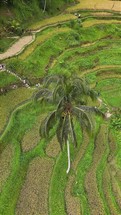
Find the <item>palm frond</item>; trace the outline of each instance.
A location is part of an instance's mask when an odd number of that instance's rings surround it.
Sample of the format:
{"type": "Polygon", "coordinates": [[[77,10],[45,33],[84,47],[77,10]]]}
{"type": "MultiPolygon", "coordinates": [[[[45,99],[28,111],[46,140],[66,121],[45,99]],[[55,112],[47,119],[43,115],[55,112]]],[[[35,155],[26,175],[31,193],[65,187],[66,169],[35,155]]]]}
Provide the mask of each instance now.
{"type": "Polygon", "coordinates": [[[93,125],[93,120],[92,122],[91,117],[89,113],[89,112],[86,111],[83,106],[81,107],[74,107],[74,113],[77,117],[78,121],[80,121],[81,125],[81,127],[85,126],[88,130],[88,131],[92,131],[92,130],[94,126],[93,125]]]}
{"type": "Polygon", "coordinates": [[[91,107],[89,106],[77,106],[84,110],[88,112],[89,113],[93,113],[98,115],[104,117],[104,115],[102,111],[100,110],[95,106],[96,107],[92,106],[91,107]]]}
{"type": "Polygon", "coordinates": [[[61,98],[59,97],[64,95],[64,91],[62,85],[61,84],[57,84],[53,91],[53,100],[56,101],[61,98]]]}
{"type": "Polygon", "coordinates": [[[58,102],[56,110],[57,110],[57,112],[62,108],[63,110],[65,97],[63,95],[62,98],[60,98],[59,102],[58,102]]]}
{"type": "Polygon", "coordinates": [[[34,99],[37,100],[41,98],[46,98],[44,99],[51,98],[52,98],[52,93],[49,89],[45,88],[42,88],[35,94],[34,99]]]}
{"type": "Polygon", "coordinates": [[[56,131],[57,138],[61,148],[61,150],[63,150],[63,146],[64,140],[63,142],[64,136],[63,134],[64,130],[63,129],[65,121],[65,118],[61,118],[60,120],[59,118],[59,121],[56,131]]]}
{"type": "Polygon", "coordinates": [[[95,107],[86,106],[89,97],[93,98],[94,100],[97,96],[97,95],[94,90],[90,89],[90,88],[85,79],[77,78],[68,78],[64,76],[58,75],[50,75],[44,79],[44,84],[45,88],[40,90],[36,95],[35,98],[38,99],[40,98],[54,101],[57,105],[55,110],[47,116],[43,122],[42,121],[40,132],[42,136],[43,137],[47,137],[49,136],[49,132],[54,125],[56,125],[56,133],[58,141],[60,145],[61,149],[63,149],[63,144],[67,142],[68,138],[70,137],[74,146],[77,146],[77,142],[76,133],[74,127],[73,117],[75,117],[78,122],[79,120],[79,122],[81,129],[86,128],[88,132],[89,130],[90,132],[94,128],[93,113],[103,116],[103,113],[95,107]]]}
{"type": "Polygon", "coordinates": [[[46,77],[45,78],[43,82],[44,86],[47,87],[51,84],[53,83],[57,83],[56,84],[62,81],[63,80],[63,76],[59,75],[50,75],[46,77]]]}
{"type": "Polygon", "coordinates": [[[65,141],[65,143],[66,143],[69,136],[70,131],[69,120],[69,115],[67,114],[65,118],[65,121],[63,127],[63,137],[65,141]]]}
{"type": "Polygon", "coordinates": [[[89,89],[89,86],[86,81],[85,79],[80,78],[76,77],[73,81],[74,85],[77,87],[78,91],[84,94],[88,94],[87,93],[89,89]]]}
{"type": "Polygon", "coordinates": [[[62,118],[62,116],[59,120],[59,122],[56,132],[58,141],[60,144],[61,149],[63,149],[63,145],[65,141],[66,142],[68,138],[69,130],[68,120],[68,116],[66,114],[66,116],[62,118]]]}
{"type": "Polygon", "coordinates": [[[76,133],[75,133],[73,121],[71,117],[69,117],[70,123],[70,133],[72,141],[72,142],[76,148],[77,144],[76,133]]]}
{"type": "Polygon", "coordinates": [[[89,85],[85,79],[77,78],[76,77],[73,81],[74,85],[76,85],[76,92],[81,93],[82,97],[84,95],[91,97],[92,101],[93,100],[97,99],[98,93],[92,89],[91,89],[89,85]]]}
{"type": "Polygon", "coordinates": [[[49,134],[49,132],[52,128],[54,124],[55,126],[55,120],[56,120],[55,116],[56,114],[56,110],[55,110],[49,114],[43,121],[41,124],[40,129],[40,135],[43,137],[47,138],[49,134]]]}
{"type": "Polygon", "coordinates": [[[71,100],[73,100],[77,103],[83,104],[83,100],[85,104],[86,102],[87,104],[87,99],[84,99],[88,97],[86,96],[89,96],[90,89],[88,85],[87,85],[85,80],[78,78],[73,78],[75,79],[71,81],[71,88],[72,90],[70,91],[70,95],[69,95],[71,100]]]}
{"type": "Polygon", "coordinates": [[[105,114],[100,110],[96,107],[92,107],[94,113],[98,115],[98,116],[105,117],[105,114]]]}
{"type": "Polygon", "coordinates": [[[92,89],[91,88],[88,94],[90,96],[92,100],[96,100],[98,96],[98,93],[92,89]]]}

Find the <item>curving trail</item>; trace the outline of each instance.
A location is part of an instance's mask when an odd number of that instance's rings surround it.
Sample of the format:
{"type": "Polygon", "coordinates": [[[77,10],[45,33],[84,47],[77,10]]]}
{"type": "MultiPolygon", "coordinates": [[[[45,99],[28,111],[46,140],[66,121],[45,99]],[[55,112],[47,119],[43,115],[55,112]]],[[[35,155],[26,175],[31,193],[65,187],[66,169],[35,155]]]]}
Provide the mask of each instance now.
{"type": "Polygon", "coordinates": [[[0,54],[0,60],[3,60],[7,58],[12,57],[21,53],[27,45],[31,44],[35,39],[35,35],[31,35],[29,36],[25,36],[21,38],[14,44],[4,53],[0,54]]]}
{"type": "Polygon", "coordinates": [[[60,20],[60,16],[55,17],[55,19],[52,18],[48,19],[44,22],[40,22],[39,25],[39,29],[36,27],[35,31],[33,28],[33,30],[29,30],[32,34],[33,35],[25,36],[21,38],[14,44],[4,53],[0,54],[0,60],[4,60],[4,59],[12,57],[18,55],[23,52],[24,49],[33,42],[34,42],[36,33],[40,32],[44,30],[49,27],[54,27],[58,25],[59,24],[65,23],[66,22],[72,19],[76,19],[77,18],[73,15],[71,15],[69,14],[67,18],[67,16],[63,16],[61,17],[61,21],[58,20],[60,20]]]}

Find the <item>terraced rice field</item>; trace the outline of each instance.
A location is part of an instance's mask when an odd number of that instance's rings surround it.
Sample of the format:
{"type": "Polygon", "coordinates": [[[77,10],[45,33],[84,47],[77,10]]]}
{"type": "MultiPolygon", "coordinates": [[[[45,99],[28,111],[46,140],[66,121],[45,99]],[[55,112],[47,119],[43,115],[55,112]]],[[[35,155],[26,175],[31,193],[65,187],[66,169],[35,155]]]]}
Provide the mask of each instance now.
{"type": "MultiPolygon", "coordinates": [[[[60,15],[60,23],[56,25],[56,19],[51,19],[45,23],[48,27],[37,33],[35,41],[25,48],[23,52],[17,56],[1,61],[6,64],[6,68],[12,73],[5,71],[0,72],[0,87],[1,91],[0,100],[0,131],[1,135],[0,140],[0,215],[67,215],[121,215],[121,109],[121,17],[119,7],[116,11],[116,5],[112,8],[114,2],[120,5],[121,1],[109,1],[109,6],[106,0],[101,4],[95,0],[92,4],[88,4],[89,1],[80,1],[80,3],[66,10],[66,15],[60,15]],[[90,138],[85,131],[80,132],[77,124],[78,146],[75,148],[71,147],[71,170],[69,174],[66,174],[67,164],[67,158],[66,147],[62,152],[52,129],[51,136],[48,140],[42,139],[39,135],[39,126],[46,113],[54,108],[52,105],[44,106],[39,101],[35,102],[32,95],[37,91],[39,82],[41,85],[43,78],[48,74],[64,74],[68,75],[73,74],[86,78],[92,87],[98,91],[102,102],[97,105],[105,112],[109,110],[112,115],[109,119],[104,119],[96,118],[96,125],[94,133],[90,138]],[[72,14],[78,10],[82,17],[80,20],[72,14]],[[28,83],[28,86],[22,84],[21,79],[28,83]],[[54,22],[54,26],[48,26],[53,24],[54,22]]],[[[44,26],[44,23],[38,23],[34,26],[30,26],[35,30],[44,26]]]]}

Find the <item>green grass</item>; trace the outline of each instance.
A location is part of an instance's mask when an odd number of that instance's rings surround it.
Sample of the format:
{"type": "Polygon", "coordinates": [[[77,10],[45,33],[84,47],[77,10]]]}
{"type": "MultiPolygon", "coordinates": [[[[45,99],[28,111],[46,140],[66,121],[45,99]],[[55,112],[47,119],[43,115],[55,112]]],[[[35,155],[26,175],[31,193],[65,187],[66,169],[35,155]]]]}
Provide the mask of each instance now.
{"type": "MultiPolygon", "coordinates": [[[[65,191],[68,178],[68,175],[66,174],[67,166],[67,154],[66,147],[65,147],[63,152],[60,152],[60,154],[57,159],[55,164],[51,180],[49,195],[49,207],[50,215],[57,215],[55,214],[62,215],[66,215],[65,200],[65,191]]],[[[72,147],[71,148],[71,160],[74,159],[74,151],[72,147]]]]}
{"type": "Polygon", "coordinates": [[[114,107],[120,107],[121,101],[121,92],[120,91],[121,89],[120,88],[115,90],[114,90],[107,92],[109,91],[105,92],[102,92],[101,94],[104,99],[108,102],[108,104],[114,107]]]}
{"type": "MultiPolygon", "coordinates": [[[[69,75],[75,73],[79,75],[83,71],[92,69],[95,67],[113,65],[112,69],[99,69],[85,75],[91,84],[98,82],[96,88],[100,93],[100,97],[111,107],[120,107],[121,101],[121,81],[119,77],[121,73],[119,68],[115,68],[113,67],[121,65],[120,57],[121,53],[120,42],[121,34],[120,25],[116,24],[103,24],[92,26],[93,27],[82,28],[77,21],[74,21],[69,23],[49,28],[37,34],[35,42],[25,49],[25,51],[17,57],[6,60],[4,61],[10,69],[18,74],[22,77],[27,77],[33,85],[38,82],[47,74],[64,74],[69,75]],[[87,43],[91,43],[87,46],[82,46],[87,43]],[[111,75],[115,76],[112,79],[111,75]]],[[[1,96],[0,97],[0,129],[2,130],[7,122],[5,129],[0,140],[1,153],[8,144],[12,144],[14,148],[14,155],[12,158],[11,173],[4,184],[0,200],[0,214],[11,215],[15,214],[15,209],[22,186],[24,183],[30,161],[36,157],[47,157],[46,152],[46,148],[52,138],[47,140],[41,139],[33,149],[23,153],[21,147],[21,143],[25,134],[32,129],[36,122],[38,116],[49,111],[53,108],[51,105],[42,107],[39,102],[35,103],[31,101],[19,107],[19,103],[31,98],[32,93],[36,90],[32,89],[20,88],[1,96]],[[7,121],[8,118],[12,112],[10,119],[7,121]],[[14,109],[18,104],[18,107],[15,111],[14,109]]],[[[73,190],[72,195],[80,200],[82,214],[86,215],[90,215],[90,207],[85,189],[85,178],[86,174],[89,170],[93,160],[94,144],[95,136],[91,137],[87,146],[76,168],[70,171],[69,175],[66,174],[67,164],[67,157],[66,146],[64,150],[54,159],[55,163],[51,177],[48,200],[48,209],[50,215],[66,215],[65,194],[66,187],[68,180],[71,175],[75,176],[75,181],[72,190],[73,190]]],[[[100,195],[104,205],[105,213],[110,214],[102,188],[102,183],[103,173],[107,164],[107,157],[109,153],[109,149],[106,141],[106,149],[98,166],[97,173],[97,183],[100,195]]],[[[76,130],[79,144],[76,150],[71,145],[71,163],[74,162],[78,153],[79,149],[83,149],[85,142],[82,143],[83,139],[78,124],[76,130]]],[[[1,87],[7,86],[16,82],[16,78],[4,72],[0,73],[0,83],[1,87]]],[[[120,131],[114,131],[118,150],[116,154],[116,159],[118,168],[121,168],[121,144],[120,131]]],[[[110,181],[109,184],[109,192],[111,200],[118,212],[119,210],[117,206],[110,181]]],[[[98,119],[95,135],[97,135],[102,120],[98,119]]],[[[25,15],[25,10],[26,6],[23,6],[22,20],[25,15]]],[[[42,22],[38,22],[33,28],[42,25],[42,22]]],[[[27,13],[25,19],[31,14],[27,9],[27,13]]],[[[54,127],[51,134],[51,137],[54,135],[54,127]]],[[[68,18],[64,14],[63,19],[68,18]]],[[[53,18],[51,21],[58,21],[53,18]]]]}
{"type": "MultiPolygon", "coordinates": [[[[49,207],[50,215],[57,215],[55,214],[62,215],[66,215],[65,200],[65,191],[67,182],[69,175],[69,174],[73,174],[73,169],[67,176],[66,172],[67,168],[67,151],[66,146],[65,146],[63,151],[61,152],[60,153],[56,160],[56,162],[53,170],[50,187],[49,194],[49,207]]],[[[70,143],[71,159],[71,165],[72,163],[76,157],[76,156],[81,144],[82,134],[80,130],[80,127],[78,123],[76,123],[76,130],[78,142],[78,147],[75,149],[72,144],[73,143],[70,143]]]]}
{"type": "Polygon", "coordinates": [[[8,125],[5,133],[2,138],[2,141],[6,143],[10,143],[9,142],[12,136],[14,139],[18,139],[18,141],[21,141],[21,138],[24,134],[27,128],[28,129],[32,127],[26,127],[34,123],[34,119],[38,111],[40,111],[39,108],[39,107],[35,109],[32,104],[30,103],[26,103],[26,104],[22,106],[23,110],[22,112],[21,110],[21,106],[17,108],[10,119],[10,121],[8,125]],[[27,113],[27,109],[28,110],[32,111],[31,110],[33,106],[33,111],[32,114],[28,115],[27,113]],[[11,133],[11,136],[7,135],[7,134],[11,133]],[[21,133],[19,130],[21,127],[21,133]],[[16,133],[15,131],[16,129],[16,133]]]}
{"type": "MultiPolygon", "coordinates": [[[[101,199],[103,200],[104,210],[105,208],[105,213],[106,215],[110,215],[109,207],[108,207],[103,191],[103,175],[105,168],[107,160],[107,157],[109,153],[109,149],[107,141],[108,141],[106,138],[104,143],[106,146],[106,147],[101,160],[99,165],[98,166],[97,170],[96,171],[97,182],[99,193],[101,197],[101,199]]],[[[105,132],[105,130],[103,129],[104,131],[102,132],[105,132]]],[[[108,131],[107,129],[106,133],[108,131]]],[[[105,134],[108,135],[108,134],[109,133],[105,134]]]]}
{"type": "Polygon", "coordinates": [[[34,53],[32,52],[37,50],[35,49],[39,46],[42,46],[44,42],[45,42],[50,39],[50,41],[52,41],[52,37],[54,37],[62,33],[66,33],[67,32],[69,33],[70,30],[72,30],[67,27],[63,25],[62,24],[62,28],[57,26],[58,27],[50,27],[36,34],[36,40],[25,49],[24,52],[21,53],[18,58],[21,60],[25,60],[27,58],[32,54],[34,53]]]}
{"type": "Polygon", "coordinates": [[[116,161],[119,169],[121,169],[121,131],[119,130],[117,130],[113,129],[112,131],[116,141],[117,146],[116,155],[116,161]]]}
{"type": "Polygon", "coordinates": [[[56,16],[45,19],[35,23],[30,26],[29,25],[29,29],[30,29],[34,30],[39,29],[45,26],[48,26],[54,24],[60,24],[64,22],[66,22],[70,20],[72,20],[72,21],[76,19],[76,17],[72,14],[64,14],[62,15],[63,14],[56,16]]]}
{"type": "Polygon", "coordinates": [[[15,38],[0,38],[0,53],[2,53],[6,51],[14,42],[16,42],[17,39],[15,38]]]}
{"type": "Polygon", "coordinates": [[[1,72],[0,75],[0,87],[6,87],[13,84],[16,84],[20,82],[19,79],[12,75],[5,72],[1,72]]]}
{"type": "Polygon", "coordinates": [[[116,78],[112,78],[110,79],[106,79],[98,82],[98,83],[96,88],[99,92],[101,88],[101,96],[106,100],[108,104],[114,107],[120,107],[121,101],[121,79],[116,78]]]}
{"type": "MultiPolygon", "coordinates": [[[[106,141],[105,139],[105,144],[106,146],[105,151],[103,155],[100,163],[97,169],[97,173],[96,171],[97,177],[98,187],[100,194],[101,198],[102,198],[105,209],[106,215],[110,214],[108,215],[110,215],[111,211],[109,210],[109,206],[107,204],[105,196],[102,189],[104,181],[103,183],[103,176],[105,168],[106,168],[107,158],[110,152],[109,150],[109,146],[107,140],[108,142],[108,137],[106,141]]],[[[120,214],[120,209],[117,203],[114,195],[113,192],[111,180],[109,181],[108,182],[109,187],[108,192],[109,192],[108,196],[109,195],[112,202],[113,207],[114,206],[116,212],[117,210],[120,214]]],[[[117,153],[118,155],[118,150],[120,155],[120,151],[118,147],[117,153]]],[[[108,133],[107,134],[108,136],[108,133]]]]}
{"type": "Polygon", "coordinates": [[[19,192],[23,182],[24,176],[25,178],[26,170],[26,166],[22,165],[20,167],[20,151],[19,144],[15,141],[13,142],[15,149],[15,157],[14,155],[13,161],[11,173],[5,184],[5,185],[2,190],[2,194],[0,200],[0,212],[1,214],[5,214],[7,215],[9,213],[10,215],[14,214],[15,207],[17,198],[18,198],[19,192]],[[12,199],[11,197],[12,195],[12,199]]]}
{"type": "Polygon", "coordinates": [[[0,213],[3,214],[10,214],[10,215],[14,214],[15,208],[20,191],[26,175],[29,163],[34,157],[41,156],[41,157],[45,156],[44,150],[45,144],[47,144],[46,140],[41,140],[40,142],[34,149],[27,153],[22,154],[21,149],[21,142],[24,135],[27,131],[27,130],[31,129],[35,122],[38,115],[40,114],[45,111],[45,107],[44,110],[41,108],[39,103],[32,103],[30,102],[22,107],[22,109],[20,108],[17,109],[12,116],[12,117],[8,126],[0,141],[4,147],[8,144],[12,144],[14,147],[14,157],[12,158],[11,173],[4,185],[0,199],[0,213]]]}
{"type": "Polygon", "coordinates": [[[33,89],[21,88],[17,88],[19,89],[13,90],[11,91],[6,94],[0,96],[0,131],[2,131],[6,123],[8,123],[8,121],[7,121],[11,113],[17,105],[21,103],[22,102],[27,101],[25,100],[30,99],[34,91],[33,89]]]}
{"type": "MultiPolygon", "coordinates": [[[[51,19],[52,15],[56,15],[58,14],[70,4],[73,0],[66,1],[64,0],[58,0],[58,2],[55,0],[51,1],[47,1],[47,9],[44,14],[43,11],[44,6],[42,1],[40,2],[37,0],[31,0],[29,3],[25,1],[17,0],[19,1],[13,1],[13,5],[8,6],[10,7],[3,6],[3,3],[1,3],[0,8],[0,12],[1,16],[0,19],[0,23],[1,35],[8,35],[11,33],[4,30],[5,26],[7,30],[9,29],[11,21],[14,20],[20,24],[20,31],[32,25],[34,29],[34,27],[38,26],[38,22],[40,22],[41,23],[44,18],[44,22],[48,17],[48,20],[51,19]]],[[[69,15],[64,14],[66,15],[62,15],[66,18],[60,18],[60,20],[63,19],[65,20],[70,18],[72,17],[76,18],[71,14],[67,14],[69,15]]],[[[5,42],[5,47],[7,44],[7,42],[5,42]]],[[[57,18],[55,19],[59,19],[57,15],[57,18]]],[[[13,33],[16,34],[16,31],[13,33]]]]}
{"type": "Polygon", "coordinates": [[[65,189],[67,181],[67,177],[66,170],[67,166],[66,167],[65,163],[67,164],[67,154],[65,150],[64,150],[63,154],[62,151],[56,162],[53,172],[51,180],[51,186],[49,194],[50,195],[49,202],[49,211],[50,215],[57,215],[55,214],[62,215],[66,215],[65,207],[64,196],[65,189]]]}
{"type": "Polygon", "coordinates": [[[21,62],[21,60],[16,57],[16,58],[8,60],[6,62],[10,70],[15,70],[22,76],[26,77],[32,82],[34,82],[34,79],[38,78],[38,80],[44,76],[46,71],[45,70],[46,67],[51,57],[54,57],[60,53],[64,50],[66,46],[69,47],[70,43],[69,38],[68,40],[66,39],[70,36],[71,37],[71,41],[74,40],[79,44],[79,43],[75,38],[76,33],[72,32],[61,32],[63,33],[56,34],[52,37],[46,41],[40,46],[37,47],[35,51],[33,51],[31,55],[25,60],[21,62]],[[54,47],[53,45],[54,43],[54,47]],[[46,51],[47,50],[49,51],[46,51]]]}
{"type": "MultiPolygon", "coordinates": [[[[30,45],[31,48],[28,47],[25,51],[20,57],[12,58],[9,60],[5,61],[10,69],[17,71],[17,73],[21,75],[22,76],[28,77],[31,81],[32,83],[32,79],[41,78],[45,73],[46,66],[48,65],[49,61],[51,58],[55,58],[62,53],[65,49],[79,45],[80,43],[84,43],[93,42],[99,39],[107,37],[111,34],[112,34],[111,30],[113,27],[114,31],[112,38],[113,36],[115,39],[116,33],[116,28],[118,28],[118,25],[114,26],[115,25],[107,25],[106,29],[104,25],[99,26],[95,26],[87,28],[80,28],[78,24],[76,24],[77,26],[73,28],[74,29],[70,32],[61,33],[61,32],[52,36],[52,34],[50,39],[46,36],[47,38],[48,39],[41,44],[38,34],[37,39],[33,45],[30,45]],[[26,59],[21,63],[21,59],[23,55],[26,59]],[[29,55],[28,57],[28,53],[26,57],[26,55],[29,51],[29,55]],[[39,59],[43,59],[42,61],[39,59]],[[48,52],[45,51],[48,50],[48,52]]],[[[87,69],[91,68],[95,65],[95,61],[99,58],[99,64],[120,64],[120,52],[121,52],[117,44],[117,48],[115,47],[107,52],[107,50],[103,50],[97,53],[93,56],[90,51],[88,58],[87,57],[85,61],[85,57],[82,58],[78,60],[78,58],[73,61],[69,67],[69,71],[73,71],[87,69]],[[105,62],[105,58],[106,52],[108,55],[108,61],[105,62]],[[117,60],[115,63],[115,53],[117,56],[117,60]]],[[[62,66],[68,67],[68,62],[64,62],[60,64],[58,69],[57,66],[55,69],[57,72],[62,71],[66,73],[68,73],[67,69],[62,66]]],[[[48,34],[49,36],[50,32],[55,28],[45,30],[40,36],[43,35],[43,36],[48,34]]],[[[54,71],[48,71],[54,73],[56,72],[54,71]]],[[[119,38],[119,36],[116,37],[119,38]]],[[[92,52],[93,54],[93,49],[92,52]]],[[[60,60],[63,61],[65,60],[60,60]]]]}
{"type": "Polygon", "coordinates": [[[114,67],[112,68],[101,68],[103,69],[99,68],[100,69],[93,71],[95,72],[91,71],[90,73],[86,74],[85,73],[86,78],[90,84],[94,84],[97,80],[97,82],[102,81],[103,83],[103,80],[108,79],[109,79],[110,82],[112,76],[113,76],[115,77],[111,80],[113,81],[113,79],[115,79],[118,75],[120,78],[121,74],[121,70],[119,66],[119,69],[118,67],[114,67]]]}
{"type": "Polygon", "coordinates": [[[92,140],[90,140],[89,145],[88,145],[84,155],[82,159],[80,161],[77,168],[77,175],[76,177],[74,186],[73,191],[74,196],[77,196],[80,200],[82,213],[85,214],[90,215],[90,211],[88,203],[88,201],[84,186],[85,180],[85,176],[88,169],[92,161],[92,156],[94,148],[94,141],[92,140]]]}
{"type": "MultiPolygon", "coordinates": [[[[93,160],[93,155],[95,144],[94,146],[95,136],[97,135],[99,128],[99,127],[101,120],[102,119],[98,118],[95,120],[97,121],[95,129],[94,135],[89,139],[89,142],[83,155],[83,156],[78,163],[77,169],[76,170],[76,174],[75,181],[73,187],[73,195],[79,198],[80,199],[81,209],[81,213],[84,214],[90,215],[90,209],[89,207],[87,195],[85,189],[85,178],[87,171],[88,171],[93,160]]],[[[85,138],[82,139],[83,143],[81,144],[85,144],[85,141],[88,141],[88,140],[85,140],[85,138]]]]}
{"type": "MultiPolygon", "coordinates": [[[[90,52],[87,51],[86,57],[83,53],[79,56],[79,53],[78,55],[77,53],[75,58],[73,54],[72,57],[68,60],[67,56],[62,55],[62,58],[60,58],[56,65],[49,71],[52,73],[59,73],[60,71],[64,73],[63,74],[69,73],[73,74],[74,73],[81,74],[81,72],[87,70],[92,69],[98,65],[99,66],[121,65],[120,59],[121,51],[118,46],[118,44],[117,42],[117,47],[114,48],[114,47],[110,49],[110,47],[103,50],[99,50],[90,52]]],[[[88,49],[89,51],[89,48],[88,49]]]]}
{"type": "Polygon", "coordinates": [[[85,28],[81,28],[77,31],[81,31],[80,32],[81,35],[80,35],[83,42],[93,42],[97,40],[100,40],[102,38],[120,39],[120,25],[118,24],[98,24],[93,26],[85,28]]]}

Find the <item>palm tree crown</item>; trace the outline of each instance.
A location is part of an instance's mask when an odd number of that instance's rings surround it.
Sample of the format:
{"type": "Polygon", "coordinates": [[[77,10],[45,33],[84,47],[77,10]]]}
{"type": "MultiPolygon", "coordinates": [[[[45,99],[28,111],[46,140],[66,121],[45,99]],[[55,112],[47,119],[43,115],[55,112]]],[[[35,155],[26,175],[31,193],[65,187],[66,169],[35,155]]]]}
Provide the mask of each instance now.
{"type": "MultiPolygon", "coordinates": [[[[61,149],[63,149],[63,144],[65,143],[67,144],[68,156],[69,154],[69,142],[70,138],[75,147],[77,144],[77,140],[75,128],[75,120],[79,122],[81,128],[82,130],[85,126],[87,130],[93,130],[93,121],[91,116],[92,111],[94,113],[103,114],[97,109],[99,108],[87,106],[89,98],[93,100],[97,98],[97,93],[95,92],[91,89],[90,88],[85,80],[75,77],[68,78],[64,76],[58,75],[52,75],[47,77],[44,80],[44,88],[41,88],[37,94],[35,96],[36,100],[40,98],[45,100],[49,102],[54,102],[56,105],[56,109],[51,112],[45,119],[42,123],[40,129],[40,130],[42,137],[46,137],[49,136],[49,131],[54,127],[52,126],[56,125],[56,132],[57,138],[60,144],[61,149]]],[[[67,173],[69,172],[70,167],[69,160],[68,164],[68,168],[67,173]]]]}

